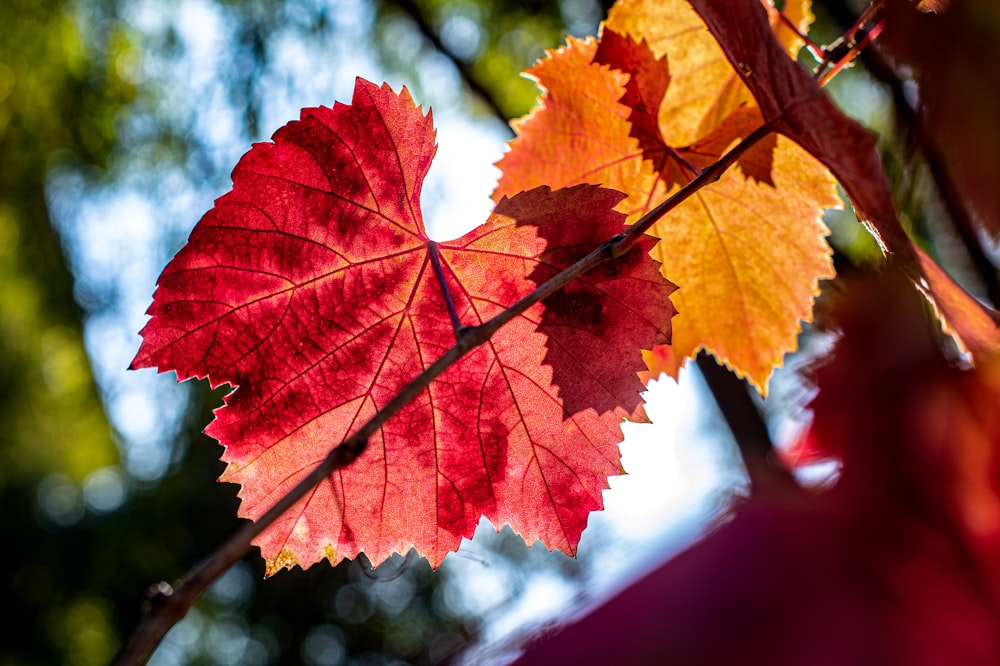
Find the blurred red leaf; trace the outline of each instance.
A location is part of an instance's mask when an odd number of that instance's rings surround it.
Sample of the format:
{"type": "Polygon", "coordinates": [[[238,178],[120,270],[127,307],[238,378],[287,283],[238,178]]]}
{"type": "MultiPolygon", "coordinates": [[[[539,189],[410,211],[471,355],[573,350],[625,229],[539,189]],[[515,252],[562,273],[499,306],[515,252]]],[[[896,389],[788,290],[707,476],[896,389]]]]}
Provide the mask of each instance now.
{"type": "Polygon", "coordinates": [[[949,6],[943,2],[920,2],[918,8],[944,13],[940,15],[927,15],[914,11],[911,3],[904,0],[886,2],[885,30],[877,43],[897,68],[916,84],[914,106],[917,117],[916,123],[921,142],[937,169],[935,176],[941,186],[954,190],[953,200],[962,207],[969,222],[987,232],[995,239],[1000,237],[1000,197],[996,197],[996,185],[1000,180],[1000,125],[997,121],[1000,116],[1000,11],[995,0],[964,0],[949,6]]]}
{"type": "MultiPolygon", "coordinates": [[[[133,367],[153,367],[236,386],[206,432],[223,443],[228,467],[220,479],[240,484],[240,515],[255,520],[412,379],[455,343],[456,335],[430,256],[436,252],[461,325],[478,326],[623,229],[624,216],[612,210],[623,194],[587,185],[554,192],[544,187],[501,200],[487,222],[459,240],[434,244],[426,236],[419,206],[421,185],[435,151],[433,125],[409,97],[358,79],[352,105],[310,109],[245,155],[233,172],[234,186],[199,222],[186,245],[163,271],[133,367]]],[[[520,315],[455,364],[381,429],[358,461],[336,472],[257,538],[269,572],[326,558],[333,562],[365,552],[374,564],[414,547],[436,566],[485,516],[498,526],[508,522],[528,540],[573,553],[590,511],[601,508],[608,475],[620,473],[618,445],[623,417],[642,418],[639,350],[669,340],[672,289],[647,257],[651,239],[520,315]]]]}
{"type": "Polygon", "coordinates": [[[832,489],[752,499],[736,507],[733,518],[712,533],[561,631],[531,644],[517,666],[562,662],[693,665],[698,664],[945,666],[956,664],[983,666],[1000,663],[1000,411],[1000,366],[964,371],[950,367],[938,349],[924,303],[907,279],[888,270],[883,276],[853,280],[832,315],[843,333],[831,358],[814,374],[819,390],[812,404],[815,416],[809,439],[821,450],[842,460],[841,475],[832,489]]]}

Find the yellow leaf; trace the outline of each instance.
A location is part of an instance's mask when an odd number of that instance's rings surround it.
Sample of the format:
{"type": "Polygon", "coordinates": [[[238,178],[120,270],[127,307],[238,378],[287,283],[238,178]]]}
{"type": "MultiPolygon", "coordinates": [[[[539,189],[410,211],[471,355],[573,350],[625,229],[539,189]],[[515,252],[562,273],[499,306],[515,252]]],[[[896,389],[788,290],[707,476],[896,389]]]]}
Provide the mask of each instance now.
{"type": "Polygon", "coordinates": [[[701,127],[702,120],[712,108],[721,105],[720,97],[731,94],[724,84],[733,74],[733,70],[717,43],[708,31],[701,19],[686,0],[620,0],[612,7],[604,27],[639,41],[645,40],[657,59],[666,57],[671,71],[671,82],[659,109],[660,126],[666,143],[673,146],[687,146],[705,134],[701,127]]]}
{"type": "MultiPolygon", "coordinates": [[[[503,173],[495,198],[543,184],[560,187],[581,183],[601,184],[625,192],[629,197],[619,206],[632,223],[761,124],[753,100],[696,13],[682,0],[625,0],[615,5],[600,37],[609,53],[600,55],[596,42],[573,40],[529,69],[543,89],[540,106],[515,125],[517,136],[499,165],[503,173]],[[649,98],[650,90],[661,90],[659,105],[649,98]]],[[[705,348],[764,393],[768,377],[787,352],[794,351],[802,320],[809,321],[819,279],[834,277],[821,211],[840,205],[833,179],[824,167],[788,139],[770,136],[741,158],[738,165],[655,224],[649,233],[661,239],[651,254],[663,262],[662,273],[681,288],[673,297],[680,313],[674,320],[673,350],[646,354],[652,378],[664,371],[673,376],[688,357],[705,348]]],[[[788,52],[799,50],[802,40],[773,16],[788,52]]],[[[809,21],[808,3],[798,0],[791,20],[801,26],[809,21]]]]}
{"type": "Polygon", "coordinates": [[[681,287],[672,298],[680,314],[674,320],[672,352],[661,364],[649,366],[653,376],[662,371],[674,377],[686,358],[705,348],[740,375],[745,377],[763,393],[772,369],[781,364],[784,353],[795,350],[801,320],[811,320],[812,301],[818,293],[818,279],[834,277],[829,247],[824,238],[828,231],[821,219],[821,209],[838,204],[830,176],[808,155],[785,137],[779,137],[773,155],[772,186],[747,178],[737,169],[729,169],[718,182],[704,188],[651,229],[661,240],[651,254],[663,263],[663,272],[681,287]]]}

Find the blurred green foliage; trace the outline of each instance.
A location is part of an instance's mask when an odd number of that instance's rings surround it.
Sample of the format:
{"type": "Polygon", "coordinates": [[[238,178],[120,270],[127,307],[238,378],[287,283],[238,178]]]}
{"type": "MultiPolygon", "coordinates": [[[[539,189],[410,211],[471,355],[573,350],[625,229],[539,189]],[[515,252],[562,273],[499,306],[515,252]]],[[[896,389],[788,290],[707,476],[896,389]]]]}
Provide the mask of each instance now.
{"type": "Polygon", "coordinates": [[[0,421],[4,435],[0,473],[0,488],[35,483],[45,475],[59,472],[78,485],[91,470],[116,462],[116,454],[88,366],[79,329],[80,313],[72,297],[72,284],[49,220],[45,196],[46,175],[53,162],[64,161],[103,165],[115,139],[111,119],[131,96],[131,89],[107,69],[107,63],[86,53],[71,14],[59,3],[14,0],[0,7],[0,22],[15,26],[0,43],[0,145],[3,167],[0,171],[0,364],[0,421]]]}
{"type": "Polygon", "coordinates": [[[4,624],[0,663],[105,663],[119,642],[109,597],[101,585],[79,573],[72,535],[58,536],[64,524],[76,523],[86,510],[82,490],[102,470],[117,463],[117,451],[90,372],[80,329],[80,311],[72,297],[72,283],[49,219],[45,193],[47,173],[55,161],[103,165],[115,139],[111,118],[132,97],[132,90],[108,66],[108,59],[87,52],[70,8],[49,0],[11,0],[0,5],[0,24],[7,26],[0,47],[0,351],[0,501],[4,539],[13,555],[0,578],[0,594],[12,610],[4,624]]]}

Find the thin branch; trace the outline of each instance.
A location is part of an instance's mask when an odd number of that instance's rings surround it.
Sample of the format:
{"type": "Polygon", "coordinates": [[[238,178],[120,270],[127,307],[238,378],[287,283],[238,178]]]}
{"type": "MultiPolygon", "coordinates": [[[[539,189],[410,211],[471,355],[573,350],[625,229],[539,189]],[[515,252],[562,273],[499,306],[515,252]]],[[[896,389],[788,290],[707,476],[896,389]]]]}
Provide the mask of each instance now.
{"type": "Polygon", "coordinates": [[[820,85],[824,85],[843,69],[852,63],[857,56],[880,35],[885,25],[885,20],[880,18],[874,25],[869,28],[866,25],[864,34],[860,40],[851,44],[847,52],[830,68],[817,77],[820,85]]]}
{"type": "Polygon", "coordinates": [[[816,78],[821,81],[821,85],[826,83],[838,72],[845,67],[881,32],[883,25],[882,18],[883,0],[871,0],[868,6],[855,20],[843,35],[828,46],[823,48],[824,58],[815,73],[816,78]],[[832,71],[826,71],[831,64],[835,65],[832,71]]]}
{"type": "Polygon", "coordinates": [[[793,476],[779,461],[765,423],[757,406],[752,399],[745,381],[737,378],[732,372],[720,365],[705,352],[700,352],[696,359],[697,365],[716,401],[733,435],[750,480],[752,495],[756,497],[786,496],[791,492],[800,492],[801,488],[793,476]]]}

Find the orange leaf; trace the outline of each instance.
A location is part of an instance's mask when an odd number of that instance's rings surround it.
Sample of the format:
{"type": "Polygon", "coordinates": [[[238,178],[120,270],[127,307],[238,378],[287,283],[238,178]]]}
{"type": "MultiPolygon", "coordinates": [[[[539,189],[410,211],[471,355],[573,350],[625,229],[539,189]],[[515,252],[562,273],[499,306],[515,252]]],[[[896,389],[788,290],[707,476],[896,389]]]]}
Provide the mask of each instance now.
{"type": "Polygon", "coordinates": [[[703,22],[685,0],[623,0],[613,5],[603,29],[629,36],[638,42],[646,41],[656,59],[667,58],[671,71],[671,81],[657,112],[663,137],[667,144],[675,147],[686,146],[698,140],[740,102],[728,104],[724,101],[734,93],[729,84],[734,72],[716,42],[706,30],[703,22]],[[702,127],[707,118],[710,126],[702,127]]]}
{"type": "MultiPolygon", "coordinates": [[[[698,15],[682,0],[659,2],[636,0],[616,4],[605,27],[599,44],[572,40],[529,70],[544,90],[541,107],[514,125],[518,135],[499,165],[503,173],[495,198],[547,182],[560,186],[593,181],[629,194],[620,208],[633,222],[762,123],[758,112],[744,103],[750,97],[698,15]]],[[[648,354],[646,360],[671,359],[649,366],[653,376],[663,371],[675,376],[680,364],[704,347],[763,391],[770,374],[786,352],[794,350],[801,320],[809,320],[819,280],[834,275],[820,211],[839,204],[832,179],[822,166],[787,139],[764,141],[739,160],[739,171],[731,171],[674,210],[649,231],[662,239],[651,254],[663,262],[662,273],[681,288],[673,298],[681,313],[675,321],[672,353],[648,354]]]]}
{"type": "MultiPolygon", "coordinates": [[[[624,86],[629,77],[619,72],[592,64],[597,45],[593,39],[581,40],[569,37],[565,46],[551,53],[526,72],[545,91],[540,100],[541,105],[523,118],[512,123],[518,137],[511,143],[511,149],[497,164],[503,174],[493,195],[494,200],[542,185],[559,188],[582,183],[600,183],[609,188],[630,193],[630,189],[646,192],[664,192],[635,139],[631,137],[630,109],[617,101],[625,94],[624,86]]],[[[633,221],[649,208],[649,202],[641,197],[631,196],[618,207],[633,221]]]]}
{"type": "MultiPolygon", "coordinates": [[[[819,216],[822,209],[838,203],[830,176],[792,142],[782,137],[776,143],[770,172],[774,185],[754,180],[731,168],[719,181],[699,191],[650,230],[664,239],[656,245],[651,255],[663,263],[663,272],[682,288],[672,298],[680,314],[674,321],[673,362],[683,361],[705,348],[763,392],[773,368],[781,364],[784,353],[795,350],[801,320],[811,320],[812,302],[818,292],[818,279],[833,278],[831,251],[824,238],[827,231],[819,216]]],[[[676,377],[679,365],[665,364],[649,368],[676,377]]]]}

